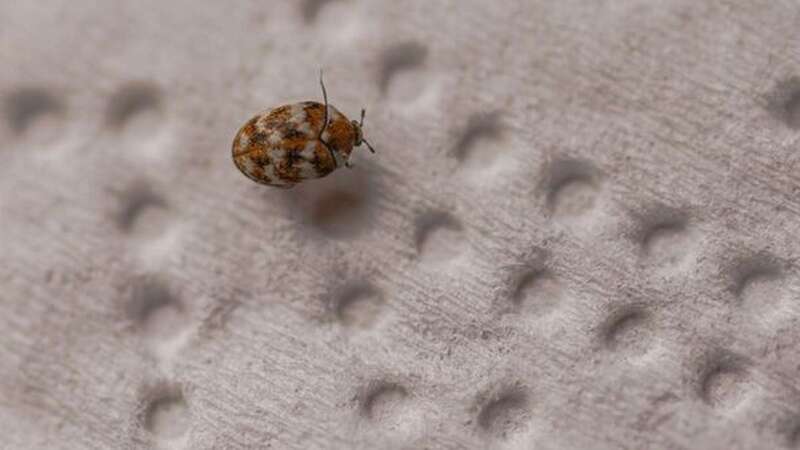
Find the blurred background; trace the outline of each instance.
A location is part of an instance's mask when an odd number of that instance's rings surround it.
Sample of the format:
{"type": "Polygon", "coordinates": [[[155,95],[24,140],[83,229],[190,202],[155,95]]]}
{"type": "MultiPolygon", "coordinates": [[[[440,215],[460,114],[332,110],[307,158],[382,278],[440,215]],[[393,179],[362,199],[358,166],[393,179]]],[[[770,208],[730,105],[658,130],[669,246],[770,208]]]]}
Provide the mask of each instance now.
{"type": "Polygon", "coordinates": [[[699,448],[791,448],[799,445],[798,337],[798,131],[800,127],[800,5],[790,1],[443,1],[285,0],[263,1],[62,1],[4,2],[0,10],[0,449],[468,448],[699,448]],[[330,102],[353,120],[366,107],[365,134],[378,153],[356,150],[353,167],[285,191],[256,184],[241,175],[231,161],[231,143],[238,128],[254,114],[285,103],[322,99],[317,80],[323,68],[330,102]]]}

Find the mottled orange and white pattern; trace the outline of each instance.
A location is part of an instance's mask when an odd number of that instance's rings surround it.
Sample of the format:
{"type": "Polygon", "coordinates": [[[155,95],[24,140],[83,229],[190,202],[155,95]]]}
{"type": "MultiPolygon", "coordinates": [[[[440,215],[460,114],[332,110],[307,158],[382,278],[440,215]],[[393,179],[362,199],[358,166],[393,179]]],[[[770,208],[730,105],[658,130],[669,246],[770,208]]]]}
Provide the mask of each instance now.
{"type": "Polygon", "coordinates": [[[340,166],[348,164],[353,147],[359,145],[361,133],[359,124],[349,119],[332,106],[328,105],[328,125],[320,136],[325,118],[325,105],[311,101],[280,106],[253,117],[239,130],[233,142],[232,151],[235,164],[247,177],[259,183],[288,188],[304,180],[324,177],[340,166]]]}

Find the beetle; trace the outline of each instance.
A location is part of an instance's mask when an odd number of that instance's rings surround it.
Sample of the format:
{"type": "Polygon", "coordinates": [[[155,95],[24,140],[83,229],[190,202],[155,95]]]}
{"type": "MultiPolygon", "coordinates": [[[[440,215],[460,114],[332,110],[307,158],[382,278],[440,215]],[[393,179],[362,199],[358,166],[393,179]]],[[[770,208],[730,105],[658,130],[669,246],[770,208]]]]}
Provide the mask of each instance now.
{"type": "Polygon", "coordinates": [[[255,115],[238,130],[232,145],[232,157],[237,168],[246,176],[257,183],[284,188],[289,188],[305,180],[325,177],[341,166],[352,168],[350,161],[353,149],[364,144],[374,154],[374,149],[363,136],[365,109],[361,110],[360,121],[351,120],[329,103],[322,74],[320,70],[320,85],[322,89],[324,104],[314,101],[307,101],[283,105],[255,115]]]}

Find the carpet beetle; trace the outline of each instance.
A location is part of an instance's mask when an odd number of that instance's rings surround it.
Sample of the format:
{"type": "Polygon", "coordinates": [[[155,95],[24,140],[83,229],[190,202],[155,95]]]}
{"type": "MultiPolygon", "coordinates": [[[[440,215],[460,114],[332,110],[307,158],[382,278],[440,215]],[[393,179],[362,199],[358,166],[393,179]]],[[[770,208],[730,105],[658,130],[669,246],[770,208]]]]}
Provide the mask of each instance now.
{"type": "Polygon", "coordinates": [[[333,106],[328,104],[326,89],[320,72],[320,84],[322,88],[324,104],[313,101],[308,101],[284,105],[256,115],[243,125],[235,136],[232,147],[232,154],[235,165],[245,176],[258,183],[285,188],[289,188],[302,181],[326,176],[342,165],[352,167],[349,161],[354,147],[365,144],[373,154],[375,149],[363,138],[362,129],[365,113],[362,108],[360,121],[350,120],[333,106]]]}

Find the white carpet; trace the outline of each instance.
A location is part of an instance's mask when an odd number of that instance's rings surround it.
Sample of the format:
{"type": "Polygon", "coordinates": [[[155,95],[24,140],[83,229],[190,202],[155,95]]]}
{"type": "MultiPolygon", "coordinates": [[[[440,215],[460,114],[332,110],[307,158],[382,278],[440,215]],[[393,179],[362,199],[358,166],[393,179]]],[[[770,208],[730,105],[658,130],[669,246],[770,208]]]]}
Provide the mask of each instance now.
{"type": "Polygon", "coordinates": [[[800,252],[800,5],[790,1],[430,1],[65,1],[1,2],[0,14],[0,449],[464,448],[611,449],[623,448],[752,449],[800,446],[800,274],[796,263],[800,252]],[[353,119],[366,106],[365,134],[379,153],[357,150],[355,166],[287,191],[256,185],[236,171],[230,153],[234,132],[255,113],[288,102],[321,99],[317,76],[324,67],[330,102],[353,119]]]}

